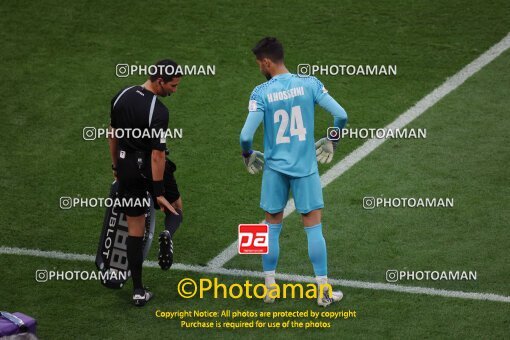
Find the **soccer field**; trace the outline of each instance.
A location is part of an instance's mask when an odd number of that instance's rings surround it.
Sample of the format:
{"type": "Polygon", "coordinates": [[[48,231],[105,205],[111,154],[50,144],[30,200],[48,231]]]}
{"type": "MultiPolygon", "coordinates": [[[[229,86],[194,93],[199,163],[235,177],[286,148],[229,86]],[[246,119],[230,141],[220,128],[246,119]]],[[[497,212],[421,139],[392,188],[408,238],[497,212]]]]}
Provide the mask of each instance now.
{"type": "MultiPolygon", "coordinates": [[[[171,338],[179,336],[226,338],[306,338],[322,336],[344,338],[507,338],[510,327],[509,178],[510,153],[508,113],[510,80],[510,5],[506,2],[449,1],[315,2],[158,2],[153,4],[113,2],[69,3],[20,1],[0,4],[2,45],[0,71],[3,96],[0,160],[4,167],[1,173],[0,310],[23,312],[37,318],[40,339],[95,338],[171,338]],[[277,36],[284,43],[287,67],[294,73],[299,64],[330,65],[397,65],[397,76],[316,75],[349,114],[348,129],[381,128],[391,125],[411,129],[426,129],[426,138],[392,139],[344,138],[331,164],[319,166],[324,186],[323,232],[328,246],[329,278],[346,295],[342,301],[323,310],[312,299],[286,298],[269,305],[256,298],[214,298],[211,294],[185,299],[176,292],[182,278],[215,280],[226,285],[263,282],[260,255],[237,255],[238,224],[260,222],[264,217],[259,205],[261,176],[248,175],[240,158],[239,135],[246,117],[249,94],[263,80],[250,49],[262,36],[277,36]],[[170,271],[161,271],[157,265],[157,241],[153,245],[144,272],[144,281],[156,295],[143,309],[130,306],[131,281],[121,290],[108,290],[95,281],[71,280],[36,282],[36,270],[92,271],[104,213],[104,208],[59,209],[59,197],[107,197],[112,179],[107,141],[82,139],[83,127],[108,127],[110,100],[121,88],[145,82],[145,76],[116,77],[116,64],[150,64],[166,56],[187,65],[215,65],[215,75],[183,77],[177,93],[161,101],[170,109],[170,127],[182,129],[183,137],[168,143],[184,205],[184,222],[174,238],[175,263],[170,271]],[[454,207],[391,207],[363,208],[365,198],[383,199],[452,198],[454,207]],[[261,312],[356,312],[356,317],[330,319],[324,315],[308,327],[282,327],[287,321],[310,323],[311,317],[260,317],[261,312]],[[391,269],[402,273],[476,271],[476,280],[441,280],[406,277],[394,283],[386,277],[391,269]],[[159,318],[158,311],[222,312],[257,312],[257,317],[226,318],[222,317],[159,318]],[[281,327],[191,328],[181,322],[279,322],[281,327]]],[[[277,281],[283,283],[313,283],[313,271],[307,255],[305,231],[291,203],[283,223],[277,281]]],[[[317,107],[315,137],[321,138],[332,121],[330,114],[317,107]]],[[[262,149],[262,130],[258,130],[253,148],[262,149]]],[[[157,231],[162,230],[163,213],[157,213],[157,231]]]]}

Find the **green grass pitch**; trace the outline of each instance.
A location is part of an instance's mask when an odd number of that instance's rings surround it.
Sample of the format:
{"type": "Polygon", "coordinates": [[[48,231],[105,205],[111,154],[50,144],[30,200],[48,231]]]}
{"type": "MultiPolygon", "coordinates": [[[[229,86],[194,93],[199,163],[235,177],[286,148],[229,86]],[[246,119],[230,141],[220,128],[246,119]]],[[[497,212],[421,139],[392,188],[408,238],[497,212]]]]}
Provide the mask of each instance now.
{"type": "MultiPolygon", "coordinates": [[[[170,127],[183,128],[184,138],[170,141],[170,157],[177,165],[176,177],[184,200],[184,223],[175,238],[175,262],[203,267],[236,239],[238,223],[257,223],[264,218],[259,206],[261,176],[250,176],[243,167],[238,142],[252,88],[264,81],[249,49],[263,36],[274,35],[284,43],[288,69],[294,73],[298,64],[397,64],[397,77],[318,76],[332,94],[347,110],[350,128],[383,127],[508,34],[510,25],[510,6],[507,1],[390,1],[176,2],[80,2],[63,4],[56,1],[29,2],[25,0],[0,4],[2,123],[0,127],[0,191],[0,246],[94,255],[104,212],[101,208],[60,210],[60,196],[105,197],[112,180],[107,142],[82,140],[84,126],[107,127],[110,99],[120,88],[144,82],[144,77],[116,78],[116,63],[148,64],[167,56],[183,64],[216,64],[216,76],[184,77],[176,94],[163,101],[170,111],[170,127]]],[[[416,270],[477,270],[477,281],[405,281],[402,285],[509,296],[510,266],[509,255],[509,120],[510,52],[505,52],[408,126],[427,129],[427,139],[389,140],[324,189],[324,232],[328,247],[330,278],[384,283],[387,269],[416,270]],[[408,197],[454,197],[456,206],[450,209],[362,209],[363,196],[408,197]]],[[[327,310],[357,310],[357,318],[333,321],[329,329],[183,329],[178,321],[155,318],[155,310],[224,310],[271,311],[304,310],[322,311],[313,300],[287,299],[268,306],[258,299],[183,299],[175,291],[180,278],[217,278],[224,284],[243,283],[247,278],[257,284],[261,279],[175,270],[144,269],[144,282],[153,289],[157,297],[141,310],[130,306],[131,283],[119,291],[109,291],[96,282],[35,282],[36,269],[94,270],[94,263],[0,254],[0,310],[20,311],[37,318],[40,339],[77,338],[118,339],[191,337],[196,338],[316,338],[508,338],[510,303],[342,287],[345,299],[327,310]]],[[[313,272],[306,253],[306,238],[298,214],[292,213],[284,222],[278,272],[310,276],[313,272]]],[[[228,269],[261,270],[260,257],[238,255],[224,266],[228,269]]],[[[364,143],[362,139],[351,139],[342,141],[333,161],[337,162],[364,143]]],[[[316,112],[316,137],[322,135],[333,119],[320,108],[316,112]]],[[[262,148],[262,130],[257,131],[255,147],[262,148]]],[[[156,250],[154,245],[149,260],[155,260],[156,250]]],[[[321,175],[332,166],[320,166],[321,175]]]]}

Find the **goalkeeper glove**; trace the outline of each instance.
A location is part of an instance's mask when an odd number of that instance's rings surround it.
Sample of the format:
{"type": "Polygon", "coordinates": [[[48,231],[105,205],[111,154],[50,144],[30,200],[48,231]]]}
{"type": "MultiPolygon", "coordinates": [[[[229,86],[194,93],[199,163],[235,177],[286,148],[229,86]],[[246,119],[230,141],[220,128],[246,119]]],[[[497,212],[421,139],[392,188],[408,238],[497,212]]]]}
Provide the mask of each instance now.
{"type": "Polygon", "coordinates": [[[251,174],[256,174],[263,170],[264,164],[264,154],[258,151],[250,150],[251,151],[244,153],[243,151],[243,159],[248,172],[251,174]]]}
{"type": "Polygon", "coordinates": [[[316,142],[315,144],[316,150],[316,155],[317,161],[323,164],[326,164],[331,162],[333,158],[334,151],[336,148],[336,143],[324,137],[316,142]]]}

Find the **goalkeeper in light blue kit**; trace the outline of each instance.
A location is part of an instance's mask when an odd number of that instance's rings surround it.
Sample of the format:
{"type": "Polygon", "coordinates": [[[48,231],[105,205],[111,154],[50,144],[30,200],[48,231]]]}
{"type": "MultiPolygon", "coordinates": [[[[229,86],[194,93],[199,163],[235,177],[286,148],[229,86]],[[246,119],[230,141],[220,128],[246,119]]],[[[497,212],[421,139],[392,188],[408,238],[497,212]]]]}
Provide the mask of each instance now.
{"type": "MultiPolygon", "coordinates": [[[[328,94],[326,89],[316,77],[302,77],[289,73],[284,64],[283,45],[275,38],[265,37],[252,49],[261,72],[269,80],[253,89],[249,103],[249,113],[240,137],[244,161],[248,171],[253,175],[263,170],[260,207],[265,211],[266,222],[269,226],[269,253],[262,256],[262,263],[265,276],[265,282],[269,292],[263,301],[270,303],[274,302],[271,286],[275,283],[275,272],[279,255],[279,236],[282,228],[283,212],[289,196],[289,189],[292,190],[296,208],[301,214],[308,241],[308,252],[319,287],[327,287],[327,254],[325,240],[322,233],[321,210],[324,206],[317,161],[324,163],[330,163],[337,143],[324,138],[314,143],[314,105],[318,104],[333,115],[335,127],[342,129],[347,121],[346,111],[328,94]],[[253,137],[262,120],[264,124],[264,153],[252,150],[253,137]]],[[[323,295],[319,294],[318,304],[324,307],[343,298],[341,291],[325,291],[323,295]]]]}

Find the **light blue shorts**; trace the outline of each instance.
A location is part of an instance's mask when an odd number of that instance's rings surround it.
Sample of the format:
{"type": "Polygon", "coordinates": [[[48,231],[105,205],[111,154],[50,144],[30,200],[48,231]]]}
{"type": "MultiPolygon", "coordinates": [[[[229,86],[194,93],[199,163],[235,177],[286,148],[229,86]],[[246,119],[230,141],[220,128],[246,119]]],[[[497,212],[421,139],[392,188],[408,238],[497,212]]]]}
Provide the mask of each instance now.
{"type": "Polygon", "coordinates": [[[296,208],[300,213],[305,214],[313,210],[324,208],[322,189],[318,172],[305,177],[293,177],[274,170],[266,166],[263,172],[261,195],[260,207],[267,212],[274,214],[283,211],[289,198],[289,190],[291,188],[296,208]]]}

